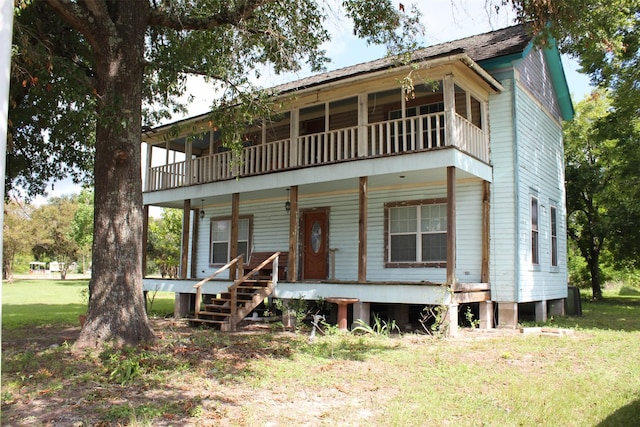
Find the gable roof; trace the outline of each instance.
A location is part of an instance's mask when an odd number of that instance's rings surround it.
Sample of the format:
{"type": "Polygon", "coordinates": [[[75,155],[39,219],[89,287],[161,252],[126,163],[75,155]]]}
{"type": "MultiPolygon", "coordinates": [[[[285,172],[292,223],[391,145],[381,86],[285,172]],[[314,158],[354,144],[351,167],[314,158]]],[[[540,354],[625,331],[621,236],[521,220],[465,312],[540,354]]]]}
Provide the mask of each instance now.
{"type": "MultiPolygon", "coordinates": [[[[412,62],[419,62],[436,60],[455,56],[482,76],[497,90],[501,90],[501,85],[487,73],[498,68],[510,66],[513,62],[526,56],[533,47],[533,35],[524,24],[512,26],[423,48],[412,53],[412,62]]],[[[279,85],[271,88],[273,94],[280,95],[372,73],[386,70],[396,65],[394,58],[383,58],[322,73],[279,85]]],[[[553,39],[544,53],[548,62],[563,118],[570,121],[573,117],[573,105],[557,48],[553,39]]],[[[177,123],[194,122],[207,117],[209,112],[200,115],[183,119],[169,124],[158,126],[155,130],[169,128],[177,123]]]]}

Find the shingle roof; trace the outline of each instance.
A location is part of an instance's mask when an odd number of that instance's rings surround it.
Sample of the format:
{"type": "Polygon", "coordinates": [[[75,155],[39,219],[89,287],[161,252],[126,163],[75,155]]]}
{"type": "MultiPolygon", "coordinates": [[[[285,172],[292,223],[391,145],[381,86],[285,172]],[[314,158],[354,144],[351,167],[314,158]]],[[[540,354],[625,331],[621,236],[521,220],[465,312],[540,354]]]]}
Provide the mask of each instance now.
{"type": "MultiPolygon", "coordinates": [[[[464,52],[473,60],[477,62],[523,52],[532,40],[532,36],[522,24],[509,27],[428,47],[413,52],[413,60],[417,62],[464,52]]],[[[276,93],[285,93],[290,91],[313,87],[319,85],[389,68],[394,65],[394,58],[384,58],[331,71],[283,84],[271,89],[276,93]]]]}

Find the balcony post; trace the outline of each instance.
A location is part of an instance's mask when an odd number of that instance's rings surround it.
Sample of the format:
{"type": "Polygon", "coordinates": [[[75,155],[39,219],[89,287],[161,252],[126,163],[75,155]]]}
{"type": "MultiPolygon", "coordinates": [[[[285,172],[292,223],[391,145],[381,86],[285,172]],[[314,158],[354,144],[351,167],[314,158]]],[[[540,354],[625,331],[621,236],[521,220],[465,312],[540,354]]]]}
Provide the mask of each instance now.
{"type": "Polygon", "coordinates": [[[454,79],[452,74],[448,74],[444,77],[443,86],[443,96],[445,111],[445,146],[453,146],[459,142],[454,140],[455,136],[455,98],[454,79]]]}
{"type": "Polygon", "coordinates": [[[151,167],[152,163],[152,151],[153,145],[150,143],[146,143],[147,149],[145,167],[145,178],[144,187],[146,191],[150,191],[154,189],[152,186],[152,171],[151,167]]]}
{"type": "Polygon", "coordinates": [[[290,166],[293,167],[298,166],[298,162],[299,128],[299,109],[295,109],[291,110],[290,115],[290,137],[291,141],[290,146],[290,166]]]}
{"type": "Polygon", "coordinates": [[[185,155],[185,176],[183,182],[187,185],[191,185],[193,180],[192,167],[192,147],[193,143],[191,138],[186,138],[185,155]]]}
{"type": "Polygon", "coordinates": [[[357,157],[366,157],[368,154],[367,142],[368,138],[367,132],[368,126],[368,93],[362,93],[358,95],[358,132],[357,136],[358,150],[357,157]]]}

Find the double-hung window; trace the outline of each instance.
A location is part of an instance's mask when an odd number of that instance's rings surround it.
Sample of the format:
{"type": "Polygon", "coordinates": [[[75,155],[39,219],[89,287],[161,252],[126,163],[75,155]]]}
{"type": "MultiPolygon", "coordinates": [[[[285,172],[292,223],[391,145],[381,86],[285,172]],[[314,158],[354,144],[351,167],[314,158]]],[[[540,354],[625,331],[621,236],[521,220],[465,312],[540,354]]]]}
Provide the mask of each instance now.
{"type": "Polygon", "coordinates": [[[557,208],[554,206],[550,206],[550,217],[551,215],[550,221],[551,221],[550,225],[551,229],[551,267],[558,267],[558,244],[557,221],[557,208]]]}
{"type": "Polygon", "coordinates": [[[531,205],[530,209],[531,221],[531,260],[533,265],[539,265],[539,216],[538,199],[535,197],[531,197],[531,205]]]}
{"type": "MultiPolygon", "coordinates": [[[[212,218],[210,228],[210,264],[220,265],[225,264],[231,260],[231,218],[212,218]]],[[[245,255],[244,260],[249,259],[250,241],[251,218],[245,217],[241,217],[238,223],[238,246],[237,253],[245,255]]]]}
{"type": "Polygon", "coordinates": [[[440,201],[417,202],[409,204],[387,204],[385,209],[387,230],[386,237],[387,244],[386,267],[397,267],[421,265],[440,265],[447,262],[447,205],[445,201],[440,201]]]}

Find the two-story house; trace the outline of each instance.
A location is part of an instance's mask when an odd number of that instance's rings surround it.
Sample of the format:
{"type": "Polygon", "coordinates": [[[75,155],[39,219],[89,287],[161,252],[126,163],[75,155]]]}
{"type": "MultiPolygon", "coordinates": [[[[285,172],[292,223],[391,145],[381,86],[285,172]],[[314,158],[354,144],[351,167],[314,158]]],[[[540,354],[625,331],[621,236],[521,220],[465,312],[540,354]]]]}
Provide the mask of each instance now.
{"type": "MultiPolygon", "coordinates": [[[[369,321],[372,313],[382,313],[402,325],[410,323],[426,305],[447,306],[451,332],[455,333],[461,305],[472,307],[484,327],[517,327],[519,308],[534,307],[536,319],[545,320],[548,312],[562,313],[567,292],[566,229],[562,121],[572,119],[573,109],[558,50],[553,46],[537,48],[523,26],[515,26],[417,50],[410,66],[394,66],[392,59],[381,59],[305,78],[275,88],[281,106],[276,118],[247,128],[240,156],[222,147],[218,133],[206,114],[156,128],[142,137],[146,152],[144,205],[184,209],[181,280],[144,279],[145,289],[176,292],[176,312],[184,314],[190,309],[213,322],[224,321],[228,330],[255,306],[240,307],[237,293],[247,269],[236,270],[238,261],[212,279],[193,286],[243,253],[242,263],[254,267],[267,256],[278,252],[276,269],[267,291],[252,299],[257,303],[267,295],[282,298],[324,299],[340,302],[340,316],[369,321]],[[201,294],[221,297],[216,304],[237,307],[221,317],[202,315],[201,294]],[[409,92],[398,82],[411,72],[415,88],[409,92]],[[184,132],[175,137],[175,124],[184,132]]],[[[261,285],[253,283],[240,291],[247,293],[261,285]]]]}

